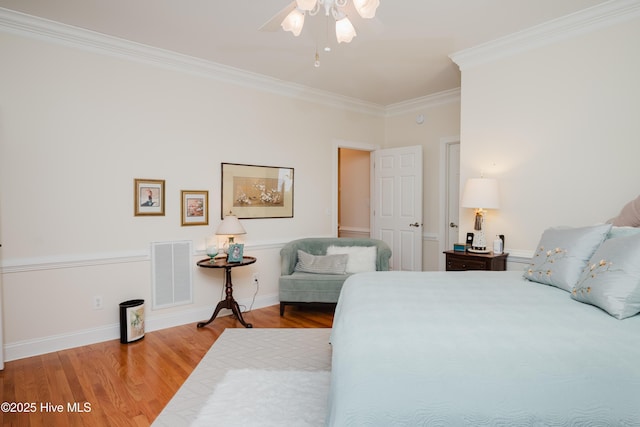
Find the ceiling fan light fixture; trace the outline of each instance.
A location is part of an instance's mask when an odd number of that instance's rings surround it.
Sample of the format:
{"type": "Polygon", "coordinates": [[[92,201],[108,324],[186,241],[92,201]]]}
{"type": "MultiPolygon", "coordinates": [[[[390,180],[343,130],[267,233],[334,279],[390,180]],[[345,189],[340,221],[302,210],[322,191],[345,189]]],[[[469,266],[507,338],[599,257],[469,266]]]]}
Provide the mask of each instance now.
{"type": "Polygon", "coordinates": [[[369,19],[374,18],[377,9],[380,3],[379,0],[352,0],[355,8],[359,14],[362,18],[369,19]]]}
{"type": "Polygon", "coordinates": [[[347,42],[345,43],[350,43],[355,36],[357,35],[354,27],[348,17],[344,17],[336,22],[336,36],[338,43],[347,42]]]}
{"type": "Polygon", "coordinates": [[[282,22],[281,26],[283,30],[292,32],[295,37],[299,36],[301,32],[304,25],[305,14],[296,8],[289,13],[282,22]]]}
{"type": "Polygon", "coordinates": [[[314,9],[316,5],[317,1],[318,0],[296,0],[297,5],[298,9],[305,11],[310,11],[314,9]]]}
{"type": "MultiPolygon", "coordinates": [[[[282,29],[293,33],[296,37],[300,35],[305,22],[305,15],[314,16],[324,7],[326,17],[332,17],[335,22],[335,30],[336,38],[338,43],[350,43],[357,34],[355,28],[349,19],[346,14],[350,2],[362,18],[370,19],[375,17],[376,11],[380,4],[380,0],[293,0],[286,10],[291,10],[281,23],[282,29]]],[[[330,47],[326,46],[325,51],[330,51],[330,47]]],[[[329,26],[326,31],[329,32],[329,26]]]]}

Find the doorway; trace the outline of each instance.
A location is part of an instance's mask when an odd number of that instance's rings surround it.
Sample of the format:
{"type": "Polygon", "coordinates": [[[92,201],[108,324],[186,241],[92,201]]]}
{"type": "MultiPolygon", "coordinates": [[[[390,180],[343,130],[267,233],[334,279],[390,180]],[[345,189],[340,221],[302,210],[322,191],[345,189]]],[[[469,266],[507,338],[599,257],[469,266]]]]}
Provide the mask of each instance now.
{"type": "Polygon", "coordinates": [[[338,228],[337,233],[338,237],[366,238],[370,237],[371,185],[371,156],[369,151],[342,147],[338,147],[338,228]]]}
{"type": "MultiPolygon", "coordinates": [[[[346,223],[345,206],[339,202],[347,177],[340,174],[339,153],[342,148],[365,152],[363,156],[369,156],[369,188],[367,201],[359,204],[368,206],[368,210],[359,210],[360,220],[368,216],[369,220],[367,230],[354,230],[363,233],[365,237],[372,237],[385,241],[396,255],[392,255],[392,264],[397,262],[397,270],[422,270],[422,260],[422,147],[418,146],[381,150],[378,146],[340,141],[335,141],[334,146],[333,173],[333,224],[334,236],[339,236],[341,232],[350,231],[351,225],[346,223]],[[398,221],[402,221],[406,227],[398,227],[398,221]],[[379,171],[384,177],[376,175],[375,171],[379,171]],[[376,208],[372,207],[376,203],[381,204],[376,208]],[[379,160],[379,166],[373,164],[379,160]]],[[[367,190],[361,190],[364,195],[367,190]]]]}
{"type": "MultiPolygon", "coordinates": [[[[350,149],[356,151],[360,151],[369,155],[369,170],[367,175],[370,185],[368,192],[370,198],[373,193],[371,187],[373,166],[372,165],[373,157],[371,153],[379,149],[378,145],[364,143],[351,141],[339,140],[334,140],[333,146],[332,163],[332,208],[327,210],[327,215],[332,216],[332,235],[338,238],[340,225],[339,219],[344,208],[339,202],[339,181],[344,183],[345,179],[341,178],[339,156],[341,149],[350,149]]],[[[373,221],[371,208],[366,214],[369,218],[369,228],[373,221]]],[[[365,237],[369,237],[368,233],[365,237]]]]}

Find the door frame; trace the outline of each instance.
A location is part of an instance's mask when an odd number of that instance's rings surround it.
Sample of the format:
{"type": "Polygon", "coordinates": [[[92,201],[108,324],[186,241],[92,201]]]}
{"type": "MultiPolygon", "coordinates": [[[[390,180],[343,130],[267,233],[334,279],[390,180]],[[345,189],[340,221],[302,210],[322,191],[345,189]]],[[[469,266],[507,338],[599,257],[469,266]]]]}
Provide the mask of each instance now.
{"type": "MultiPolygon", "coordinates": [[[[379,145],[372,144],[353,141],[339,140],[334,140],[333,144],[332,163],[332,167],[333,171],[332,176],[332,205],[331,209],[332,221],[332,230],[331,237],[338,237],[338,201],[339,194],[338,190],[339,164],[339,149],[344,148],[372,152],[381,149],[379,145]]],[[[374,182],[373,181],[373,156],[370,156],[370,195],[372,195],[374,182]]],[[[373,224],[373,209],[370,208],[370,224],[373,224]]]]}
{"type": "Polygon", "coordinates": [[[443,253],[446,250],[451,248],[445,248],[446,236],[448,224],[447,223],[448,217],[447,213],[448,207],[448,183],[449,161],[448,157],[450,145],[460,144],[460,136],[458,136],[444,137],[440,139],[440,171],[439,182],[440,180],[439,191],[440,194],[439,199],[440,210],[439,215],[441,219],[439,226],[439,258],[438,265],[440,270],[445,270],[445,257],[443,253]]]}

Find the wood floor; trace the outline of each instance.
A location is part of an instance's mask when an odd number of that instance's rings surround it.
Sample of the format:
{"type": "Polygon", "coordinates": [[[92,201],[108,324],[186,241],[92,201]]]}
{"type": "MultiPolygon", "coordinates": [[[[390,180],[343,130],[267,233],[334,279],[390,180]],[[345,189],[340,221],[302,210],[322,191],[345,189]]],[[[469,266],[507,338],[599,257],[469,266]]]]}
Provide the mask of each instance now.
{"type": "MultiPolygon", "coordinates": [[[[225,328],[243,327],[234,317],[218,317],[212,324],[200,329],[192,324],[146,333],[144,339],[127,345],[116,340],[5,363],[5,370],[0,372],[0,402],[9,402],[11,406],[3,406],[0,418],[2,426],[149,426],[184,382],[225,328]]],[[[279,316],[279,306],[272,306],[243,314],[246,321],[263,328],[327,328],[332,326],[334,308],[318,307],[287,307],[284,318],[279,316]]]]}

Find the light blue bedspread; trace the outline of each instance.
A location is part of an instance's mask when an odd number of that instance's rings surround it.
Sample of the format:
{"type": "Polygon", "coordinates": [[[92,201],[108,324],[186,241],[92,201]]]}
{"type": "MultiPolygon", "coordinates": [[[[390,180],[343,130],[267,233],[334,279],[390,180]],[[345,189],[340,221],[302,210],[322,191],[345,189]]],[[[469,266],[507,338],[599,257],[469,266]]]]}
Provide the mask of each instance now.
{"type": "Polygon", "coordinates": [[[566,291],[524,280],[521,272],[477,272],[382,272],[357,274],[345,281],[336,311],[331,340],[333,349],[330,406],[327,425],[341,426],[640,426],[640,315],[619,321],[598,308],[572,300],[566,291]]]}

